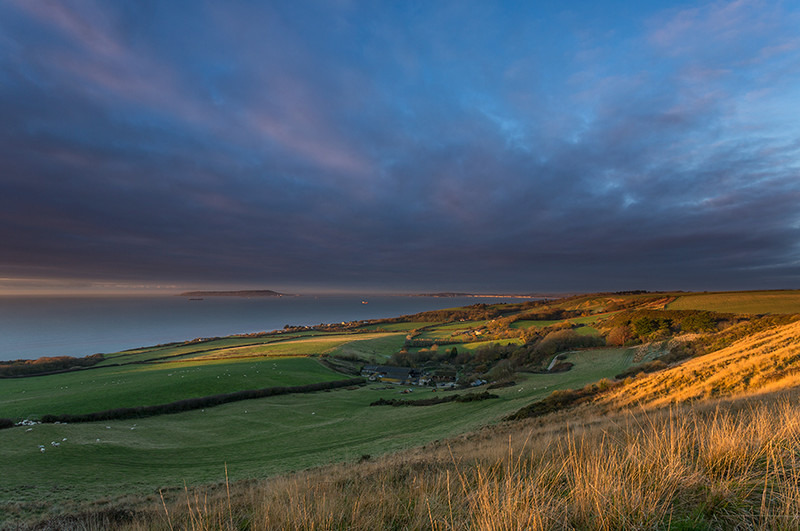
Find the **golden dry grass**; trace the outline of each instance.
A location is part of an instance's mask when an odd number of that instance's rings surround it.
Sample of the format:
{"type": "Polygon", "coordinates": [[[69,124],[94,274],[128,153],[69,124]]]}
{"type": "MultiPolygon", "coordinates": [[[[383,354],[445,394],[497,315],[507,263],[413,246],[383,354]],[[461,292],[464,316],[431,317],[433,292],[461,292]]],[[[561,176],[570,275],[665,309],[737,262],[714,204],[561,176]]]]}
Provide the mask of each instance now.
{"type": "Polygon", "coordinates": [[[604,402],[620,407],[634,404],[656,406],[713,397],[728,396],[744,392],[767,392],[797,386],[800,372],[800,321],[762,332],[738,341],[726,348],[685,362],[668,370],[644,376],[603,398],[604,402]]]}

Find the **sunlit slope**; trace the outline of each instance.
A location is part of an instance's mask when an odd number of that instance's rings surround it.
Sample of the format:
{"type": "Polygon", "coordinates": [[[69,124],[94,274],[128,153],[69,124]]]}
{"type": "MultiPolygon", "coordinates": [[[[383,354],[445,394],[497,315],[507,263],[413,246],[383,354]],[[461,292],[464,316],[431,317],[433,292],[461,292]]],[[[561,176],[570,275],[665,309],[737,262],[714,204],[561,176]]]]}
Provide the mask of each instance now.
{"type": "Polygon", "coordinates": [[[706,398],[726,396],[748,392],[765,392],[800,386],[800,321],[768,330],[740,340],[728,347],[688,361],[671,369],[641,377],[637,380],[613,392],[603,399],[619,406],[642,404],[657,406],[675,402],[684,402],[706,398]]]}

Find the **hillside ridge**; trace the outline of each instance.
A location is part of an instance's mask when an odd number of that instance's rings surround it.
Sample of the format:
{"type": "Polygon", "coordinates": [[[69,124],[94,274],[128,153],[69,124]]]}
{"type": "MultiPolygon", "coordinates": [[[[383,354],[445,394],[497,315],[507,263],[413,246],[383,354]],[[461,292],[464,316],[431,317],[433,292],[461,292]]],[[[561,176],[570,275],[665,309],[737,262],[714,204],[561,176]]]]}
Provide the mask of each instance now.
{"type": "Polygon", "coordinates": [[[210,291],[191,291],[180,293],[179,296],[186,297],[281,297],[287,295],[282,293],[271,290],[228,290],[216,291],[212,290],[210,291]]]}
{"type": "Polygon", "coordinates": [[[646,405],[652,407],[681,402],[691,402],[703,399],[737,395],[742,393],[767,392],[780,390],[797,385],[797,375],[800,371],[800,320],[792,323],[775,327],[739,340],[727,347],[686,361],[681,364],[663,371],[643,376],[602,398],[601,401],[620,407],[635,405],[646,405]]]}

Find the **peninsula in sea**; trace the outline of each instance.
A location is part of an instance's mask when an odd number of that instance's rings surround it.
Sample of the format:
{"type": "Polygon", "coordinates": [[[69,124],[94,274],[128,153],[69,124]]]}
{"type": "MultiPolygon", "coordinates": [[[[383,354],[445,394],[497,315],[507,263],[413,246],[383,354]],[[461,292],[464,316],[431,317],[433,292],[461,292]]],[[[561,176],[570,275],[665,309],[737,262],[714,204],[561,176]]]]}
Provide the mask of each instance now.
{"type": "Polygon", "coordinates": [[[287,295],[271,290],[236,290],[234,291],[196,291],[182,292],[179,296],[195,298],[204,297],[282,297],[287,295]]]}

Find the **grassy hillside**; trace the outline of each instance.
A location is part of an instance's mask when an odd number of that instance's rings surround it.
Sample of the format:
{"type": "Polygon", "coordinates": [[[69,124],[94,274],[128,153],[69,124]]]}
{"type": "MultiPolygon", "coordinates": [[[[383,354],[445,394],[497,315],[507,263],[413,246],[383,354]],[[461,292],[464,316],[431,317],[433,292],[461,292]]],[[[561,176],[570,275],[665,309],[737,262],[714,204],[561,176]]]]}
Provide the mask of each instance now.
{"type": "MultiPolygon", "coordinates": [[[[0,430],[0,446],[3,456],[0,466],[0,511],[28,518],[40,508],[49,512],[73,511],[91,500],[105,499],[107,504],[131,494],[145,500],[160,488],[172,492],[184,485],[199,485],[222,480],[226,471],[232,481],[260,478],[340,461],[354,462],[365,455],[378,456],[476,430],[557,389],[575,387],[616,373],[630,365],[629,349],[574,352],[566,357],[575,364],[571,371],[551,374],[520,374],[513,386],[492,391],[500,398],[470,403],[449,403],[426,407],[369,407],[378,398],[400,398],[398,387],[382,385],[244,401],[203,410],[140,419],[76,424],[44,424],[0,430]]],[[[16,411],[26,418],[31,411],[78,411],[98,409],[139,398],[139,402],[160,402],[197,384],[201,392],[223,384],[225,389],[238,388],[258,379],[259,385],[311,379],[342,379],[342,375],[327,370],[312,357],[220,362],[197,360],[116,367],[76,373],[6,381],[14,390],[4,388],[0,411],[16,411]],[[59,393],[56,401],[47,400],[47,392],[59,393]],[[18,399],[31,394],[31,400],[18,399]]],[[[439,396],[430,390],[416,389],[410,399],[439,396]]],[[[368,346],[377,339],[365,339],[368,346]]]]}
{"type": "Polygon", "coordinates": [[[330,466],[278,477],[267,482],[219,483],[201,488],[164,492],[165,499],[152,495],[150,501],[132,500],[106,508],[101,505],[89,514],[50,520],[58,526],[79,524],[84,529],[122,528],[127,529],[581,529],[795,529],[800,525],[800,469],[797,465],[797,449],[800,442],[800,394],[796,388],[790,392],[723,401],[711,400],[646,412],[634,409],[603,414],[595,406],[534,421],[512,423],[377,459],[330,466]]]}
{"type": "MultiPolygon", "coordinates": [[[[267,397],[194,411],[126,421],[22,426],[0,431],[0,524],[21,523],[42,516],[51,528],[210,529],[559,529],[660,529],[797,528],[800,523],[800,385],[800,322],[784,315],[764,318],[709,314],[711,326],[680,341],[668,339],[683,333],[690,315],[670,306],[688,294],[594,294],[552,302],[469,308],[364,325],[323,328],[276,336],[225,338],[207,342],[153,347],[111,355],[101,367],[72,373],[2,381],[0,388],[0,417],[33,418],[42,412],[92,410],[108,404],[159,403],[188,395],[343,379],[331,369],[390,359],[402,349],[452,369],[491,372],[499,364],[512,374],[504,385],[491,390],[498,398],[420,407],[369,406],[377,400],[423,399],[451,394],[420,388],[401,396],[401,387],[376,384],[324,392],[267,397]],[[590,389],[581,404],[528,420],[506,422],[500,420],[563,389],[590,389]],[[627,326],[633,333],[623,348],[569,348],[582,332],[598,338],[627,326]],[[616,383],[591,384],[617,375],[641,360],[663,359],[659,371],[616,383]],[[546,372],[556,354],[569,371],[546,372]],[[645,318],[659,326],[645,332],[639,330],[645,318]],[[679,357],[665,345],[688,345],[679,357]]],[[[779,308],[768,292],[752,292],[748,303],[739,293],[731,296],[751,308],[779,308]]],[[[784,302],[798,294],[784,291],[784,302]]]]}
{"type": "Polygon", "coordinates": [[[644,376],[614,392],[603,399],[619,406],[641,405],[656,406],[714,397],[729,396],[745,392],[756,392],[773,391],[797,386],[800,382],[800,321],[785,325],[779,326],[740,340],[728,347],[685,362],[668,370],[644,376]]]}

